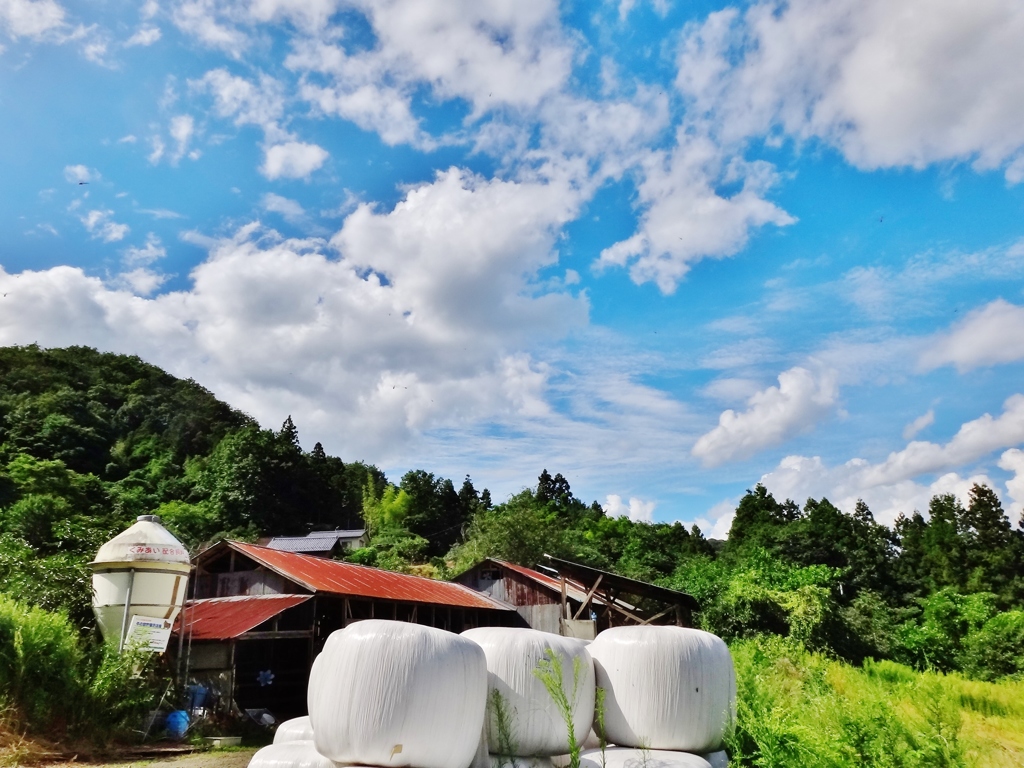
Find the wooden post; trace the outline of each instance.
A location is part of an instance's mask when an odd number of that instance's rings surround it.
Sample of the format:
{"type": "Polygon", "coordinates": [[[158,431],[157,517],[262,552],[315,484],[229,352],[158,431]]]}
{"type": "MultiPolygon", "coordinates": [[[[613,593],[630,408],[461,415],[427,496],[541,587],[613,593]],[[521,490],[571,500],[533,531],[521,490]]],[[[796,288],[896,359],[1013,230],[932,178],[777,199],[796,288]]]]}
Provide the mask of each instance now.
{"type": "Polygon", "coordinates": [[[579,609],[573,617],[573,619],[578,619],[592,599],[603,579],[603,575],[601,573],[592,588],[588,592],[584,600],[579,609]]]}
{"type": "Polygon", "coordinates": [[[567,587],[566,578],[564,575],[560,575],[561,599],[561,614],[563,619],[568,619],[570,616],[567,600],[567,587]]]}

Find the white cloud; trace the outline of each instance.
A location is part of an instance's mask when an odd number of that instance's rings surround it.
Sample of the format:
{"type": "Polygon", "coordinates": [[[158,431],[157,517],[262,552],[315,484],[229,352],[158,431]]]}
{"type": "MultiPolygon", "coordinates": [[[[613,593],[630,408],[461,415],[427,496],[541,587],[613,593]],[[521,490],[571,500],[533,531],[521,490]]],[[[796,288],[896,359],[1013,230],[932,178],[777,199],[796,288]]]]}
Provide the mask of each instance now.
{"type": "Polygon", "coordinates": [[[64,168],[64,174],[65,178],[68,182],[73,184],[94,182],[100,178],[100,174],[95,170],[91,169],[84,165],[79,164],[77,165],[69,165],[64,168]]]}
{"type": "Polygon", "coordinates": [[[1024,359],[1024,308],[1007,302],[1002,299],[998,299],[970,313],[949,332],[937,335],[920,357],[920,364],[926,371],[948,364],[954,365],[958,371],[963,372],[979,367],[1015,362],[1024,359]]]}
{"type": "Polygon", "coordinates": [[[623,502],[620,495],[608,495],[603,506],[607,515],[611,517],[620,517],[624,516],[635,522],[645,522],[649,523],[653,521],[653,513],[657,503],[653,501],[645,501],[636,497],[630,497],[628,504],[623,502]]]}
{"type": "Polygon", "coordinates": [[[642,209],[640,225],[636,234],[605,249],[597,262],[598,268],[629,265],[631,278],[638,284],[654,281],[663,293],[672,293],[693,263],[707,257],[724,257],[734,254],[746,245],[751,229],[770,224],[785,226],[794,222],[794,218],[763,197],[777,177],[770,165],[762,162],[745,163],[737,158],[727,161],[720,148],[707,137],[696,136],[680,128],[675,149],[670,152],[652,152],[643,164],[643,180],[639,183],[638,195],[642,209]],[[741,184],[739,191],[729,197],[721,196],[715,188],[723,180],[741,184]]]}
{"type": "Polygon", "coordinates": [[[170,163],[177,164],[188,151],[188,146],[195,132],[195,123],[194,118],[190,115],[178,115],[171,119],[168,131],[170,136],[175,141],[175,147],[170,157],[170,163]]]}
{"type": "Polygon", "coordinates": [[[318,145],[294,141],[290,141],[285,143],[273,145],[266,148],[264,162],[259,171],[270,180],[281,178],[306,178],[321,167],[329,156],[328,152],[318,145]]]}
{"type": "Polygon", "coordinates": [[[172,20],[179,30],[194,37],[203,44],[211,48],[218,49],[235,58],[239,57],[248,46],[248,36],[229,21],[219,18],[217,0],[187,0],[175,4],[172,13],[172,20]]]}
{"type": "Polygon", "coordinates": [[[871,466],[863,459],[854,459],[842,465],[828,467],[819,457],[788,456],[776,468],[761,478],[761,482],[779,499],[791,498],[801,504],[808,498],[827,498],[839,508],[847,512],[852,512],[858,499],[865,501],[878,521],[890,525],[900,513],[909,515],[916,510],[926,514],[929,501],[934,495],[952,493],[966,503],[973,484],[983,484],[996,488],[993,482],[984,472],[965,476],[955,472],[949,472],[941,475],[931,482],[919,482],[913,479],[902,479],[891,482],[872,482],[864,471],[871,466]]]}
{"type": "Polygon", "coordinates": [[[258,84],[230,74],[226,69],[220,68],[207,72],[201,79],[188,81],[190,90],[208,93],[214,97],[215,112],[222,118],[232,118],[236,126],[253,125],[261,127],[270,138],[279,138],[285,135],[279,124],[285,114],[284,88],[280,82],[264,74],[260,75],[258,84]]]}
{"type": "Polygon", "coordinates": [[[699,438],[692,449],[692,454],[709,467],[749,457],[761,450],[776,445],[797,434],[813,427],[836,403],[839,393],[834,371],[815,373],[801,367],[795,367],[779,374],[779,386],[773,386],[756,393],[749,398],[747,410],[738,413],[730,409],[723,412],[719,419],[719,425],[699,438]]]}
{"type": "Polygon", "coordinates": [[[953,438],[944,445],[923,441],[910,442],[903,450],[891,453],[881,464],[864,467],[862,471],[864,482],[872,485],[891,484],[922,475],[960,467],[982,458],[995,450],[1015,446],[1024,442],[1024,395],[1016,394],[1005,400],[1002,414],[994,418],[988,413],[974,420],[964,423],[953,438]]]}
{"type": "Polygon", "coordinates": [[[261,200],[261,204],[265,211],[281,214],[280,215],[286,220],[292,223],[303,221],[307,216],[306,212],[303,208],[297,201],[272,193],[266,193],[261,200]]]}
{"type": "Polygon", "coordinates": [[[1024,520],[1024,451],[1018,448],[1014,448],[1003,452],[997,465],[1002,469],[1014,474],[1005,484],[1009,495],[1012,500],[1009,511],[1010,511],[1012,520],[1024,520]]]}
{"type": "Polygon", "coordinates": [[[150,141],[152,149],[147,158],[150,163],[156,165],[163,157],[165,152],[166,146],[162,138],[158,134],[151,137],[150,141]]]}
{"type": "Polygon", "coordinates": [[[140,355],[179,375],[193,376],[232,403],[275,427],[290,412],[308,433],[337,440],[337,450],[378,460],[403,452],[412,437],[439,426],[466,426],[494,416],[515,424],[522,418],[551,418],[544,400],[549,373],[523,349],[543,339],[543,346],[587,322],[587,301],[562,290],[537,291],[536,272],[554,263],[556,232],[577,213],[578,196],[562,183],[490,181],[453,169],[407,191],[404,199],[389,212],[362,205],[350,214],[330,247],[321,240],[286,240],[252,225],[228,239],[210,241],[211,256],[192,271],[188,289],[145,298],[109,286],[69,266],[11,276],[0,271],[0,287],[10,295],[0,305],[0,345],[36,341],[45,345],[87,344],[140,355]]]}
{"type": "Polygon", "coordinates": [[[118,283],[127,287],[134,293],[140,296],[149,296],[170,278],[168,276],[143,267],[132,270],[118,275],[118,283]]]}
{"type": "Polygon", "coordinates": [[[946,160],[970,160],[979,168],[996,168],[1016,158],[1024,147],[1024,49],[1018,44],[1024,33],[1024,8],[1015,0],[793,0],[755,3],[742,12],[732,8],[711,14],[703,24],[691,26],[684,33],[677,86],[691,101],[691,111],[706,116],[726,142],[780,131],[799,140],[817,138],[838,148],[850,163],[865,169],[908,166],[918,168],[946,160]]]}
{"type": "Polygon", "coordinates": [[[105,242],[116,242],[122,240],[130,230],[128,225],[118,223],[112,220],[113,210],[90,210],[81,220],[86,229],[94,239],[101,239],[105,242]]]}
{"type": "Polygon", "coordinates": [[[916,418],[911,422],[905,426],[902,435],[905,440],[910,440],[916,436],[921,431],[934,423],[935,418],[933,409],[929,409],[926,413],[916,418]]]}
{"type": "Polygon", "coordinates": [[[124,143],[129,144],[133,144],[137,142],[137,137],[132,134],[128,134],[118,139],[118,143],[120,144],[124,143]]]}
{"type": "Polygon", "coordinates": [[[931,496],[937,493],[955,493],[964,500],[974,482],[996,486],[983,471],[967,476],[959,474],[963,469],[1007,447],[999,462],[1000,468],[1017,473],[1007,485],[1011,498],[1018,503],[1024,502],[1024,483],[1020,479],[1020,468],[1024,463],[1024,453],[1016,448],[1024,442],[1024,394],[1007,398],[1002,415],[996,418],[986,414],[962,425],[955,435],[945,444],[918,441],[910,442],[903,450],[892,452],[885,460],[873,464],[862,458],[854,458],[841,465],[829,467],[818,457],[788,456],[761,480],[777,495],[801,501],[808,497],[826,497],[845,510],[851,510],[857,498],[863,498],[877,515],[890,522],[900,512],[924,511],[931,496]],[[922,483],[919,478],[939,475],[935,481],[922,483]]]}
{"type": "Polygon", "coordinates": [[[123,43],[127,47],[140,46],[147,47],[155,43],[161,39],[162,34],[160,28],[152,25],[143,25],[129,38],[123,43]]]}
{"type": "Polygon", "coordinates": [[[145,266],[165,257],[167,252],[160,239],[156,234],[151,232],[147,236],[145,244],[141,247],[137,246],[132,246],[126,249],[123,256],[125,264],[132,266],[145,266]]]}
{"type": "Polygon", "coordinates": [[[65,10],[61,5],[53,0],[0,0],[0,27],[12,38],[24,37],[38,39],[65,26],[65,10]]]}

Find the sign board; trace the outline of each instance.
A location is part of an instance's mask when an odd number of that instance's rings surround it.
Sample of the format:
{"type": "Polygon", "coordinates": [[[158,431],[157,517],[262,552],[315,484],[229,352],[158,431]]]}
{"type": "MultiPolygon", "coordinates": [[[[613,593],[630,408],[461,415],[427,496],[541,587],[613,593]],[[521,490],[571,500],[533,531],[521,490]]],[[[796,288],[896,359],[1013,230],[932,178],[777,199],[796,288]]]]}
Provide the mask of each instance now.
{"type": "Polygon", "coordinates": [[[159,653],[163,653],[167,647],[171,632],[171,624],[168,620],[138,615],[132,615],[125,643],[126,647],[137,647],[142,650],[159,653]]]}

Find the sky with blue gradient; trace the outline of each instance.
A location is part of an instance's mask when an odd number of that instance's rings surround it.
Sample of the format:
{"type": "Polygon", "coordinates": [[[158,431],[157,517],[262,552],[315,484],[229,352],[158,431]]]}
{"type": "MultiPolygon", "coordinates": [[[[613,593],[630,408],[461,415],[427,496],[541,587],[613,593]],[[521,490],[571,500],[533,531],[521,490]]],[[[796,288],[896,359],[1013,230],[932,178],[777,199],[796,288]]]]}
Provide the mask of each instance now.
{"type": "Polygon", "coordinates": [[[534,482],[542,467],[566,475],[577,495],[635,519],[695,522],[709,535],[725,536],[736,499],[757,482],[798,501],[825,496],[848,511],[862,497],[883,523],[925,506],[931,495],[989,482],[1017,519],[1024,503],[1024,6],[1015,0],[808,0],[724,3],[629,0],[560,4],[551,0],[185,0],[79,3],[58,0],[0,0],[0,344],[81,345],[134,354],[199,383],[273,429],[292,414],[306,448],[319,440],[331,454],[377,463],[395,480],[412,467],[489,487],[497,500],[534,482]]]}

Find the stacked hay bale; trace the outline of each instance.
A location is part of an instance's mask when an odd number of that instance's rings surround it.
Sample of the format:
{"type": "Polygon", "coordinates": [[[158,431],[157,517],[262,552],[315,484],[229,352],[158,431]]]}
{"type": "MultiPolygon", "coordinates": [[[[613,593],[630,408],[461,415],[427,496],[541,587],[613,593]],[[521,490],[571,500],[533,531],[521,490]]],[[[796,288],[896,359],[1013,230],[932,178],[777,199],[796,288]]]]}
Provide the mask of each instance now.
{"type": "Polygon", "coordinates": [[[491,764],[495,766],[548,766],[551,756],[562,755],[581,745],[591,731],[595,704],[595,680],[593,663],[585,645],[576,640],[530,629],[493,627],[468,630],[462,636],[480,645],[485,654],[488,674],[488,700],[485,733],[491,764]]]}
{"type": "Polygon", "coordinates": [[[400,622],[372,620],[358,622],[331,635],[318,659],[308,687],[308,703],[316,750],[338,763],[423,768],[468,768],[473,759],[483,725],[487,691],[487,669],[483,650],[470,640],[435,628],[400,622]]]}
{"type": "Polygon", "coordinates": [[[313,665],[308,692],[309,717],[283,722],[275,736],[275,743],[254,755],[249,768],[333,768],[337,765],[424,768],[543,768],[568,765],[577,757],[580,768],[725,768],[729,764],[721,743],[735,715],[735,678],[731,657],[723,641],[710,633],[675,627],[634,626],[605,630],[591,644],[529,629],[480,628],[459,635],[404,622],[367,620],[333,633],[313,665]],[[597,688],[603,689],[602,711],[595,713],[597,688]],[[585,749],[599,736],[607,748],[585,749]]]}
{"type": "MultiPolygon", "coordinates": [[[[606,750],[605,757],[609,767],[637,759],[638,763],[662,766],[708,766],[710,761],[699,755],[706,754],[720,766],[722,755],[710,754],[721,750],[724,737],[735,717],[736,684],[731,656],[725,643],[716,636],[700,630],[666,626],[635,626],[613,628],[602,632],[588,648],[594,662],[597,685],[604,690],[604,712],[598,723],[600,736],[620,749],[606,750]]],[[[587,759],[601,758],[600,749],[586,752],[587,759]]]]}

